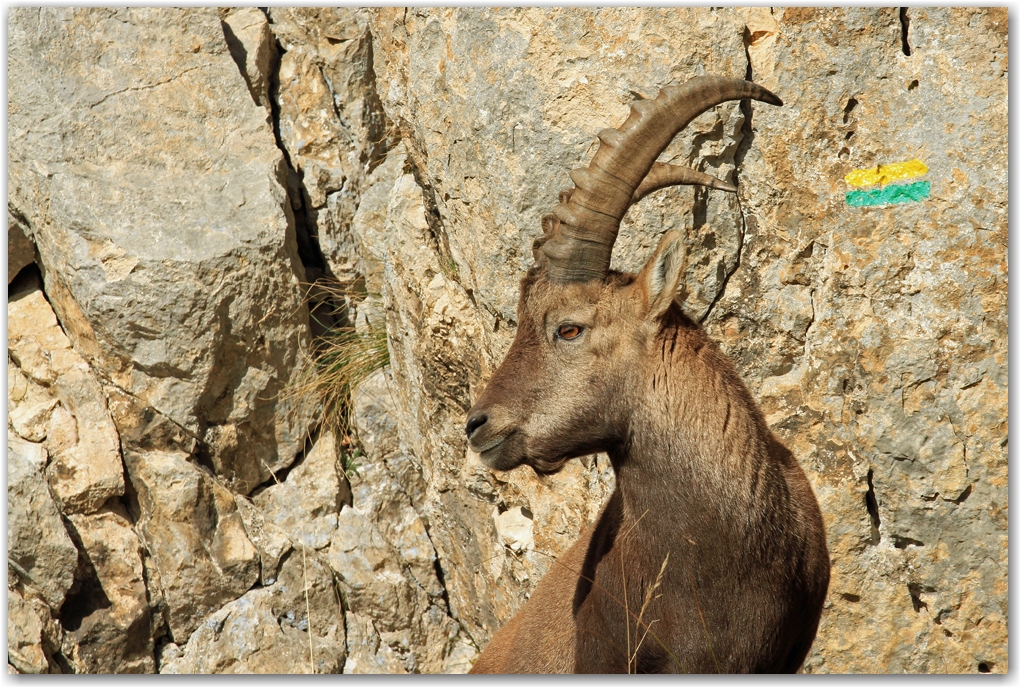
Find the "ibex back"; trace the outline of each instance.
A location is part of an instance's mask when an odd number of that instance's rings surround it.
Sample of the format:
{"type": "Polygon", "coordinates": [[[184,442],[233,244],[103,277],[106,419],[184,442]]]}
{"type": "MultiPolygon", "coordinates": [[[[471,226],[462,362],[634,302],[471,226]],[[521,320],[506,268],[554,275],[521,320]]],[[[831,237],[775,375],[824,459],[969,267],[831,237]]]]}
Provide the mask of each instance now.
{"type": "Polygon", "coordinates": [[[735,192],[735,187],[697,171],[654,162],[672,139],[696,116],[723,101],[749,98],[780,106],[778,97],[749,81],[701,76],[636,104],[622,127],[599,132],[601,144],[588,168],[571,173],[576,188],[561,194],[560,205],[543,219],[544,235],[535,242],[535,264],[521,282],[517,334],[507,355],[469,413],[466,427],[471,447],[495,470],[509,470],[526,463],[539,472],[553,472],[571,458],[602,451],[609,453],[618,486],[593,527],[554,564],[523,609],[496,634],[473,668],[474,672],[792,672],[800,667],[814,638],[829,579],[829,562],[820,510],[805,475],[790,452],[775,438],[735,369],[699,325],[683,314],[677,295],[687,259],[679,235],[668,233],[638,275],[610,271],[610,257],[621,219],[631,204],[657,188],[686,182],[735,192]]]}

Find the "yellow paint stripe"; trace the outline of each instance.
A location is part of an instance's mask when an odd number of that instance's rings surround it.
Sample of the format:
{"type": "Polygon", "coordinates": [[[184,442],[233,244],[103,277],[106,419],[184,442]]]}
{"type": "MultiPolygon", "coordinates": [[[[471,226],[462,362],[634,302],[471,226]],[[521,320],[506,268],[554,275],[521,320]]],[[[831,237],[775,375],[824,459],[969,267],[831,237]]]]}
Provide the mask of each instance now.
{"type": "Polygon", "coordinates": [[[879,184],[887,184],[893,181],[917,177],[926,174],[928,170],[927,166],[920,160],[914,159],[913,160],[886,165],[881,165],[868,169],[854,170],[845,176],[844,180],[849,184],[855,186],[867,186],[879,184]]]}

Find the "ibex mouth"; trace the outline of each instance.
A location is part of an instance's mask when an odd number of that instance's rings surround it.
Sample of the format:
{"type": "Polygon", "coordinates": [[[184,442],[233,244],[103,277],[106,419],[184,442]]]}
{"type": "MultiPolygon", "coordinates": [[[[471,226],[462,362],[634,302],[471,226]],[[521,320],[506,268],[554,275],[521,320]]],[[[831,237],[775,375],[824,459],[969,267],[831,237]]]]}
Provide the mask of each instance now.
{"type": "Polygon", "coordinates": [[[490,440],[479,446],[472,446],[472,450],[473,450],[480,454],[483,454],[501,445],[507,438],[509,434],[498,436],[491,438],[490,440]]]}
{"type": "Polygon", "coordinates": [[[522,463],[524,459],[524,452],[522,442],[522,436],[518,431],[514,430],[490,439],[476,448],[481,462],[491,469],[501,471],[512,470],[522,463]]]}

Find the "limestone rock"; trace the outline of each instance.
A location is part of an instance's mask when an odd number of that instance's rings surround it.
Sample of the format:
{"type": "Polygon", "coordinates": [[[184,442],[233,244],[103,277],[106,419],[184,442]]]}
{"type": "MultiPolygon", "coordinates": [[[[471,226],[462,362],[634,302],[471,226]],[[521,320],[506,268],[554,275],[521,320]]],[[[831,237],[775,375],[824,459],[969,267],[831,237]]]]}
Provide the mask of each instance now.
{"type": "Polygon", "coordinates": [[[65,632],[62,652],[78,673],[151,673],[155,670],[152,638],[150,634],[150,614],[141,555],[141,544],[122,508],[107,508],[93,515],[72,515],[70,521],[87,565],[80,574],[78,590],[72,589],[62,615],[65,632]]]}
{"type": "MultiPolygon", "coordinates": [[[[366,289],[372,298],[380,300],[377,315],[374,320],[376,324],[385,324],[384,306],[381,301],[384,287],[384,272],[386,261],[385,234],[386,214],[392,188],[397,179],[405,173],[406,153],[403,143],[398,143],[389,153],[381,164],[369,175],[351,226],[351,235],[355,237],[359,269],[366,282],[366,289]]],[[[358,306],[358,319],[367,315],[364,303],[358,306]]]]}
{"type": "Polygon", "coordinates": [[[25,439],[44,442],[51,459],[46,471],[48,480],[63,512],[94,512],[111,497],[124,494],[123,468],[117,431],[109,412],[103,390],[85,361],[75,352],[60,326],[36,279],[27,281],[11,295],[8,305],[8,342],[10,355],[18,369],[8,363],[10,421],[15,431],[25,439]]]}
{"type": "Polygon", "coordinates": [[[312,551],[295,550],[284,560],[278,580],[272,585],[251,590],[206,618],[184,646],[168,645],[161,655],[160,673],[340,673],[345,661],[345,636],[342,607],[333,582],[332,573],[312,551]]]}
{"type": "Polygon", "coordinates": [[[495,508],[493,512],[496,530],[502,544],[517,554],[522,554],[526,551],[534,548],[534,524],[530,512],[520,506],[517,506],[501,513],[495,508]]]}
{"type": "MultiPolygon", "coordinates": [[[[731,13],[676,8],[641,11],[623,8],[593,10],[537,8],[479,12],[471,9],[402,11],[395,8],[377,12],[372,23],[379,38],[376,65],[382,100],[391,119],[407,122],[407,139],[440,239],[443,260],[457,265],[459,282],[482,297],[490,330],[494,319],[513,324],[516,318],[517,280],[503,275],[520,273],[532,263],[531,244],[541,232],[540,218],[557,204],[559,190],[572,188],[567,172],[588,163],[597,130],[622,123],[634,97],[653,98],[661,87],[708,70],[721,75],[744,77],[746,66],[742,20],[731,13]]],[[[689,310],[701,317],[736,264],[740,241],[740,205],[732,194],[681,187],[655,194],[627,213],[614,256],[614,264],[629,270],[644,261],[665,230],[686,230],[690,253],[689,310]]],[[[666,151],[664,159],[693,166],[725,179],[733,179],[744,119],[739,104],[733,101],[702,116],[666,151]]]]}
{"type": "Polygon", "coordinates": [[[442,673],[447,674],[467,674],[473,665],[479,652],[476,646],[471,642],[469,638],[462,635],[443,663],[442,673]]]}
{"type": "Polygon", "coordinates": [[[276,46],[266,15],[259,8],[249,7],[232,9],[222,20],[226,40],[231,54],[241,70],[254,100],[267,111],[267,116],[271,116],[270,87],[271,74],[278,57],[276,46]]]}
{"type": "Polygon", "coordinates": [[[349,498],[349,487],[340,474],[333,433],[326,432],[320,436],[304,458],[288,472],[284,482],[267,487],[253,498],[253,503],[261,512],[267,522],[273,524],[293,541],[317,550],[328,546],[332,535],[337,526],[337,516],[344,501],[349,498]]]}
{"type": "Polygon", "coordinates": [[[293,544],[285,532],[271,522],[267,522],[265,515],[244,497],[237,497],[235,501],[246,532],[253,545],[257,548],[260,560],[260,572],[259,581],[264,587],[273,584],[277,579],[282,561],[293,548],[293,544]]]}
{"type": "Polygon", "coordinates": [[[344,672],[355,674],[385,673],[389,674],[446,672],[447,668],[456,670],[459,664],[445,662],[442,657],[464,658],[464,647],[474,648],[462,641],[454,647],[460,653],[455,657],[450,649],[458,628],[438,606],[430,606],[422,623],[427,634],[419,635],[420,629],[412,627],[390,632],[380,630],[373,619],[352,613],[347,614],[348,629],[351,633],[349,641],[350,652],[344,672]]]}
{"type": "MultiPolygon", "coordinates": [[[[50,608],[37,596],[16,587],[9,586],[7,610],[8,666],[18,673],[28,674],[57,673],[61,672],[53,657],[54,651],[59,648],[61,631],[58,623],[52,615],[50,608]]],[[[14,582],[15,575],[11,575],[9,584],[14,582]]]]}
{"type": "Polygon", "coordinates": [[[48,389],[30,380],[9,357],[8,362],[8,418],[10,426],[19,437],[34,443],[41,443],[46,439],[53,410],[59,402],[48,389]]]}
{"type": "Polygon", "coordinates": [[[14,8],[9,18],[8,672],[147,670],[170,672],[449,672],[462,672],[596,513],[615,484],[606,456],[578,458],[554,476],[490,472],[466,447],[463,416],[506,352],[514,333],[519,279],[532,261],[531,244],[573,168],[588,164],[599,128],[622,124],[631,103],[701,73],[751,78],[784,98],[783,108],[732,101],[698,117],[662,157],[735,182],[737,194],[684,187],[658,191],[627,212],[613,267],[637,270],[667,229],[685,233],[689,271],[681,293],[686,311],[732,356],[772,428],[805,466],[823,508],[833,565],[829,598],[805,672],[1008,672],[1008,157],[1008,15],[1002,8],[386,8],[362,9],[14,8]],[[303,456],[319,410],[292,392],[303,375],[310,326],[300,283],[326,272],[366,295],[351,317],[359,332],[386,326],[392,364],[356,390],[353,419],[364,453],[347,489],[322,438],[303,456]],[[869,207],[848,204],[848,173],[916,159],[924,165],[927,197],[917,202],[869,207]]]}
{"type": "Polygon", "coordinates": [[[59,611],[72,584],[78,560],[78,551],[68,536],[59,512],[50,494],[43,472],[47,459],[45,449],[38,445],[24,441],[9,431],[7,455],[8,504],[7,525],[8,560],[23,583],[36,591],[50,608],[59,611]]]}
{"type": "Polygon", "coordinates": [[[396,409],[390,387],[394,382],[387,374],[385,370],[379,370],[363,381],[354,391],[352,402],[352,423],[356,431],[358,441],[367,456],[384,457],[400,450],[399,438],[395,413],[396,409]]]}
{"type": "MultiPolygon", "coordinates": [[[[386,327],[388,315],[385,297],[385,266],[388,262],[385,240],[386,217],[391,193],[396,180],[406,172],[406,152],[402,143],[398,143],[368,177],[361,195],[361,199],[351,225],[351,236],[356,238],[357,263],[363,279],[367,295],[354,306],[354,325],[359,333],[366,334],[386,327]]],[[[395,416],[391,416],[392,409],[380,409],[378,413],[369,410],[380,418],[390,418],[387,422],[395,422],[395,416]]],[[[364,435],[366,430],[362,427],[359,431],[361,442],[364,446],[374,441],[372,436],[364,435]]],[[[379,447],[379,455],[385,454],[391,448],[379,447]]],[[[359,404],[355,403],[354,411],[359,413],[359,404]]],[[[363,384],[361,388],[368,389],[371,385],[363,384]]],[[[366,448],[372,454],[373,448],[366,448]]],[[[393,435],[387,431],[386,436],[393,435]]]]}
{"type": "Polygon", "coordinates": [[[353,282],[363,272],[350,227],[367,174],[382,160],[394,137],[377,93],[373,68],[373,37],[369,30],[367,11],[350,8],[280,8],[269,9],[274,33],[286,51],[281,60],[279,75],[279,126],[281,141],[302,181],[304,208],[330,271],[343,283],[353,282]]]}
{"type": "Polygon", "coordinates": [[[407,652],[401,653],[382,641],[371,619],[347,612],[346,621],[349,654],[345,666],[345,672],[351,674],[405,674],[409,673],[402,659],[407,652]]]}
{"type": "Polygon", "coordinates": [[[354,393],[353,418],[359,441],[366,452],[362,465],[350,478],[354,509],[368,517],[386,540],[398,550],[400,559],[417,586],[425,590],[434,600],[442,597],[443,589],[435,572],[436,556],[423,519],[416,510],[425,496],[425,484],[418,469],[400,449],[395,417],[396,408],[390,390],[391,381],[384,370],[379,370],[361,383],[354,393]]]}
{"type": "MultiPolygon", "coordinates": [[[[340,562],[334,568],[355,587],[359,586],[357,568],[366,574],[363,582],[370,586],[375,584],[368,572],[382,565],[393,573],[393,579],[402,578],[401,587],[416,588],[427,593],[425,598],[434,601],[442,598],[443,588],[436,577],[434,549],[421,519],[394,473],[407,459],[399,455],[376,461],[368,458],[353,477],[355,505],[342,513],[331,550],[338,556],[335,560],[347,560],[347,555],[358,562],[353,569],[340,562]],[[383,558],[392,559],[393,566],[382,562],[383,558]]],[[[404,616],[403,610],[395,610],[392,619],[396,627],[402,615],[406,619],[415,614],[410,611],[404,616]]],[[[373,606],[378,605],[385,596],[371,593],[373,606]]],[[[360,611],[365,607],[354,604],[352,608],[360,611]]],[[[416,610],[423,612],[427,605],[416,610]]]]}
{"type": "Polygon", "coordinates": [[[150,450],[177,451],[191,455],[199,450],[197,439],[184,428],[165,415],[135,396],[112,384],[104,384],[104,391],[108,401],[108,407],[118,431],[123,450],[145,451],[150,450]]]}
{"type": "Polygon", "coordinates": [[[304,278],[284,187],[285,165],[262,107],[255,102],[231,55],[215,10],[198,8],[58,9],[23,8],[11,14],[9,56],[12,73],[33,75],[10,81],[10,206],[23,216],[39,252],[48,296],[76,349],[121,388],[167,416],[205,444],[214,468],[241,491],[249,491],[296,457],[315,410],[285,392],[300,375],[300,354],[307,345],[307,317],[298,283],[304,278]]]}
{"type": "Polygon", "coordinates": [[[126,451],[125,461],[130,481],[137,494],[140,512],[138,531],[158,573],[167,608],[169,629],[174,640],[185,641],[200,624],[205,616],[247,592],[259,578],[259,554],[247,535],[233,496],[210,476],[187,461],[187,455],[182,453],[153,451],[144,452],[126,451]]]}
{"type": "Polygon", "coordinates": [[[35,262],[36,256],[35,244],[29,237],[29,233],[23,221],[8,210],[8,255],[7,259],[8,283],[10,284],[24,267],[35,262]]]}
{"type": "MultiPolygon", "coordinates": [[[[361,383],[354,393],[353,418],[364,454],[360,467],[350,475],[353,505],[343,508],[329,553],[330,564],[345,584],[350,607],[347,617],[349,658],[344,672],[359,673],[398,672],[444,672],[455,648],[465,643],[458,623],[451,618],[443,594],[444,588],[437,576],[436,554],[422,518],[413,503],[424,496],[425,486],[418,470],[400,450],[394,415],[395,409],[385,370],[380,370],[361,383]]],[[[458,656],[466,657],[462,647],[458,656]]]]}
{"type": "Polygon", "coordinates": [[[341,156],[347,147],[343,128],[334,110],[332,95],[320,68],[311,56],[301,51],[288,51],[281,59],[280,75],[281,105],[281,137],[287,149],[294,152],[293,160],[303,177],[312,207],[324,207],[327,194],[339,191],[346,181],[341,156]]]}
{"type": "Polygon", "coordinates": [[[413,583],[402,574],[398,553],[365,516],[346,506],[340,513],[338,528],[328,552],[329,566],[336,571],[345,584],[352,609],[371,612],[383,630],[401,628],[406,621],[414,616],[417,589],[413,583]]]}

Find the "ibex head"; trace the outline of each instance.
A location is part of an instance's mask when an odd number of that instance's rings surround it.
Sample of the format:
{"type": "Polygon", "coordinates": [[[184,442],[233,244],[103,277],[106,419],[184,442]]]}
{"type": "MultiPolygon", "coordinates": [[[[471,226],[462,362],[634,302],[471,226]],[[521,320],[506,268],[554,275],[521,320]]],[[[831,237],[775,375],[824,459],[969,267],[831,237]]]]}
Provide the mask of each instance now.
{"type": "Polygon", "coordinates": [[[543,235],[534,244],[535,264],[521,282],[517,334],[506,357],[469,413],[466,428],[471,446],[491,468],[506,470],[525,463],[542,472],[554,471],[570,458],[610,449],[626,439],[635,404],[643,401],[643,381],[654,376],[656,341],[666,319],[680,315],[673,305],[686,262],[680,235],[668,232],[639,274],[610,271],[611,254],[623,215],[633,203],[656,189],[679,184],[699,184],[734,193],[735,187],[695,170],[655,162],[674,136],[698,115],[725,101],[751,98],[778,106],[783,102],[766,89],[745,80],[703,76],[663,90],[655,100],[637,101],[624,125],[599,132],[600,146],[587,169],[576,169],[570,174],[576,188],[563,192],[553,213],[543,218],[543,235]]]}

